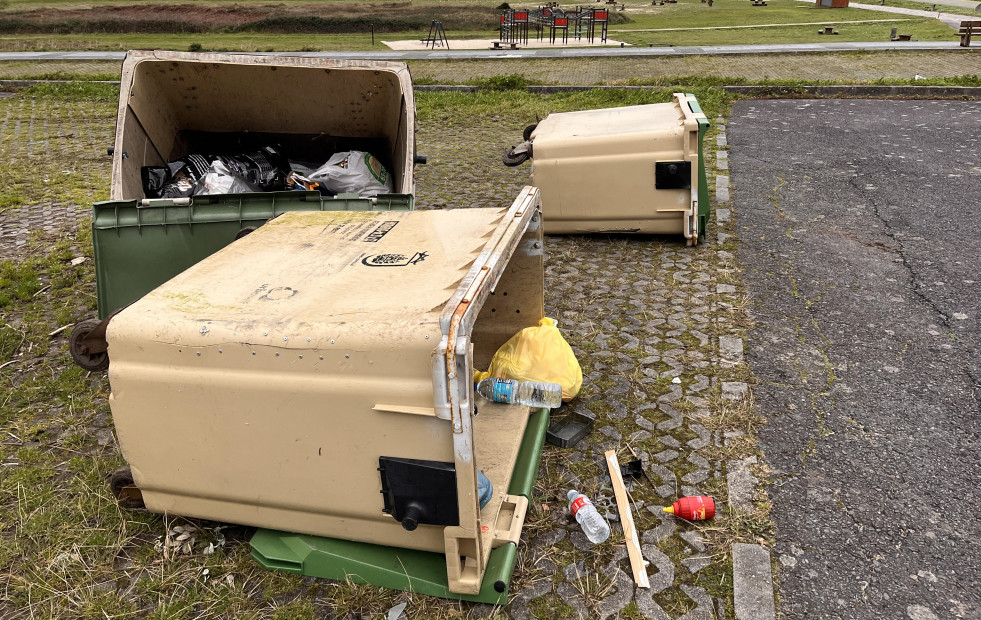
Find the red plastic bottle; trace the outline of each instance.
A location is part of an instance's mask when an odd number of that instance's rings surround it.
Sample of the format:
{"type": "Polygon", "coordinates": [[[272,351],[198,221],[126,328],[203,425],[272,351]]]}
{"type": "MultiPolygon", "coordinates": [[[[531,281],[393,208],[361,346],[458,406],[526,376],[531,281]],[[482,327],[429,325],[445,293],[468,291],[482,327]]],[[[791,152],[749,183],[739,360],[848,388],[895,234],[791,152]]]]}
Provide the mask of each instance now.
{"type": "Polygon", "coordinates": [[[663,512],[669,513],[686,520],[692,521],[712,519],[715,515],[715,507],[713,498],[709,496],[690,496],[681,498],[670,507],[663,508],[663,512]]]}

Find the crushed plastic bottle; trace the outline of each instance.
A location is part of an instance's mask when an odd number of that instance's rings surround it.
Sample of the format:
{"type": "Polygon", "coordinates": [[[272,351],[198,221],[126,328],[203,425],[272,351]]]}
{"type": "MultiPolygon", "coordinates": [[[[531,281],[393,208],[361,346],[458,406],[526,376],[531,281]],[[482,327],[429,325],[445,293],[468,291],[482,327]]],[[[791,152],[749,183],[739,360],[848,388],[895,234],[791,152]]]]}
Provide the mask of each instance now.
{"type": "Polygon", "coordinates": [[[478,482],[478,496],[480,509],[483,509],[493,497],[493,484],[482,471],[478,470],[477,474],[478,482]]]}
{"type": "Polygon", "coordinates": [[[553,409],[559,407],[562,401],[562,389],[559,384],[542,382],[528,381],[520,382],[516,380],[490,377],[480,381],[476,387],[476,391],[482,396],[495,402],[514,404],[520,404],[535,408],[546,408],[553,409]]]}
{"type": "Polygon", "coordinates": [[[594,545],[604,542],[610,536],[610,528],[606,520],[597,510],[589,499],[575,490],[570,490],[567,496],[570,502],[569,507],[586,536],[594,545]]]}

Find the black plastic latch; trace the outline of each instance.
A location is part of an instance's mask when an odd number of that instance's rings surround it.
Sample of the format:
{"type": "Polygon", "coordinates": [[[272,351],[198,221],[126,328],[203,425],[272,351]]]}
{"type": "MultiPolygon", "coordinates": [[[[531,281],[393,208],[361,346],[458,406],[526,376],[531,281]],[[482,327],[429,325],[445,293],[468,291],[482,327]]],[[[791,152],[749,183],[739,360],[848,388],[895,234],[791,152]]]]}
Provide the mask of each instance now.
{"type": "Polygon", "coordinates": [[[655,190],[687,189],[691,189],[691,162],[687,161],[672,161],[660,162],[655,163],[655,190]]]}
{"type": "Polygon", "coordinates": [[[454,463],[381,456],[379,460],[379,471],[381,475],[381,490],[384,500],[384,512],[393,516],[408,531],[414,531],[419,524],[450,526],[459,525],[459,515],[455,468],[454,463]]]}

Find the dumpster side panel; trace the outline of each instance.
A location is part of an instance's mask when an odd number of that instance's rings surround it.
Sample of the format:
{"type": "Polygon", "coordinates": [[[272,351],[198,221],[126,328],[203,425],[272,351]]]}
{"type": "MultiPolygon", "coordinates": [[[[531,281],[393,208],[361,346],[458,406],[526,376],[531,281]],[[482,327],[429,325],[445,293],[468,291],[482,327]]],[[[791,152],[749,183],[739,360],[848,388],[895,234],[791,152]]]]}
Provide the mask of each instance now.
{"type": "Polygon", "coordinates": [[[693,201],[699,194],[698,180],[702,169],[697,145],[698,125],[683,108],[689,101],[677,93],[673,102],[668,103],[554,114],[543,120],[533,132],[533,183],[541,189],[545,231],[551,234],[602,232],[628,232],[690,235],[693,201]],[[657,164],[688,163],[693,171],[691,189],[658,188],[655,178],[657,164]]]}
{"type": "MultiPolygon", "coordinates": [[[[432,551],[444,552],[444,527],[422,526],[410,533],[383,511],[378,458],[383,456],[455,462],[452,423],[435,415],[433,355],[441,334],[439,315],[477,259],[503,212],[492,208],[408,213],[288,213],[172,279],[114,317],[109,327],[111,403],[121,448],[151,510],[432,551]]],[[[487,404],[475,433],[490,452],[483,457],[498,490],[492,505],[500,507],[527,417],[527,408],[487,404]]],[[[474,464],[481,467],[480,448],[474,464]]]]}
{"type": "Polygon", "coordinates": [[[162,283],[232,242],[243,228],[261,226],[270,218],[288,211],[361,211],[410,210],[412,205],[412,196],[390,195],[374,201],[367,199],[322,199],[318,192],[283,192],[194,197],[186,206],[173,206],[171,201],[160,201],[160,205],[141,206],[135,201],[96,203],[93,212],[93,242],[96,270],[99,317],[103,318],[138,299],[162,283]]]}

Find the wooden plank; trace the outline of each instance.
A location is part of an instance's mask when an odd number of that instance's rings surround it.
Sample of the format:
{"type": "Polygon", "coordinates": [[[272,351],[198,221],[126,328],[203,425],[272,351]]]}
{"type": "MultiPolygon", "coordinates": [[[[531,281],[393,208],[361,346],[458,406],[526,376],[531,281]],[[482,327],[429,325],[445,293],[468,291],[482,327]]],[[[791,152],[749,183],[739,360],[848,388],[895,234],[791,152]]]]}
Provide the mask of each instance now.
{"type": "Polygon", "coordinates": [[[618,459],[614,450],[609,450],[605,454],[617,502],[621,522],[624,531],[628,553],[635,581],[640,588],[649,588],[650,584],[641,552],[638,536],[630,509],[618,459]]]}

